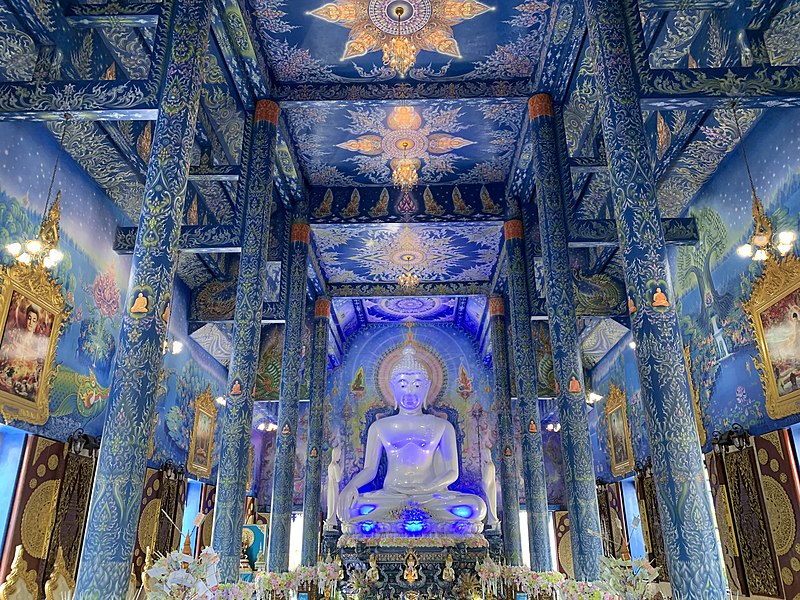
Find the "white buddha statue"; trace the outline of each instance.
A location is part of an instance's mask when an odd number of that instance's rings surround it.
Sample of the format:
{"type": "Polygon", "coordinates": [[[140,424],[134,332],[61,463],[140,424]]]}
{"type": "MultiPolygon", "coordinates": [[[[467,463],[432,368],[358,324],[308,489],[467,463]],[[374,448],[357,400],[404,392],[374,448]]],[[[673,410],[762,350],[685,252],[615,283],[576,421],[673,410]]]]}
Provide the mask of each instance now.
{"type": "Polygon", "coordinates": [[[363,470],[356,473],[340,493],[337,511],[344,533],[384,533],[409,534],[434,533],[481,533],[487,506],[479,496],[452,491],[447,488],[458,479],[458,458],[455,431],[450,421],[422,412],[431,384],[429,374],[417,359],[414,347],[408,344],[403,350],[402,356],[391,372],[390,387],[398,408],[398,414],[375,421],[368,429],[363,470]],[[375,480],[383,450],[386,451],[388,468],[382,490],[360,494],[358,489],[375,480]]]}

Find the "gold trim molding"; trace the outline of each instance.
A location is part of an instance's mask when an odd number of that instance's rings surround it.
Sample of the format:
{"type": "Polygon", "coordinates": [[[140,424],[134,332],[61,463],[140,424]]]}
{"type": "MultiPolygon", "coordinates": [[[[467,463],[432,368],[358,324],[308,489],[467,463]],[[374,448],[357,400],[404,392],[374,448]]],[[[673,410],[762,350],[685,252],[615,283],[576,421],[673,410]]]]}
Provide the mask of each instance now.
{"type": "MultiPolygon", "coordinates": [[[[43,424],[49,419],[49,393],[58,370],[55,364],[55,351],[69,313],[60,285],[51,272],[38,263],[33,263],[28,265],[17,262],[9,267],[0,265],[0,345],[5,340],[5,331],[12,300],[15,293],[30,303],[37,305],[41,311],[46,311],[53,319],[44,355],[44,362],[37,389],[33,400],[15,393],[0,390],[0,411],[7,423],[16,419],[39,425],[43,424]]],[[[4,349],[0,346],[0,358],[4,349]]]]}
{"type": "Polygon", "coordinates": [[[195,412],[193,425],[191,433],[187,470],[199,477],[207,478],[211,475],[213,460],[214,435],[215,431],[217,410],[209,387],[196,398],[195,405],[195,412]],[[210,424],[208,427],[208,440],[205,461],[198,461],[198,430],[201,423],[201,419],[204,415],[210,419],[210,424]]]}
{"type": "Polygon", "coordinates": [[[605,414],[608,425],[609,439],[610,460],[612,473],[616,476],[621,476],[627,474],[633,469],[634,461],[630,433],[627,416],[627,402],[625,393],[611,381],[605,409],[605,414]],[[621,409],[621,419],[623,427],[624,442],[627,453],[627,459],[621,460],[616,455],[614,447],[614,437],[612,429],[610,416],[614,412],[621,409]]]}
{"type": "Polygon", "coordinates": [[[742,303],[745,312],[753,328],[760,356],[753,359],[761,380],[766,399],[766,411],[772,419],[780,419],[800,412],[800,388],[780,396],[775,378],[761,316],[764,312],[800,288],[800,258],[794,255],[789,255],[781,259],[772,259],[765,261],[761,275],[754,280],[750,298],[742,303]]]}

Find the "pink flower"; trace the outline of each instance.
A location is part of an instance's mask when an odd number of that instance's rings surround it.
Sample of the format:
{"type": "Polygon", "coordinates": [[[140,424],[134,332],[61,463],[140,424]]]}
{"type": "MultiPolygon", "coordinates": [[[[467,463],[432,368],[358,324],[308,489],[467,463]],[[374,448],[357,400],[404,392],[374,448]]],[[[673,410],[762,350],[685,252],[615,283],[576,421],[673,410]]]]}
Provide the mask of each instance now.
{"type": "Polygon", "coordinates": [[[114,318],[120,309],[120,291],[111,272],[98,274],[93,285],[93,293],[94,301],[101,314],[108,318],[114,318]]]}

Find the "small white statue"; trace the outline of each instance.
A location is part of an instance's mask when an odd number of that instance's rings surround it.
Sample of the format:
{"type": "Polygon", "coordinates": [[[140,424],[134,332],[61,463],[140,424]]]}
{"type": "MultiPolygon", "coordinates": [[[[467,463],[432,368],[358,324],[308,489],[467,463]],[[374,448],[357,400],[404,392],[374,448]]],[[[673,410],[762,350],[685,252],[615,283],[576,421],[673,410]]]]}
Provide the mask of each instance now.
{"type": "Polygon", "coordinates": [[[339,494],[339,487],[342,477],[342,469],[340,464],[341,454],[341,449],[338,445],[332,448],[331,461],[327,469],[327,516],[324,525],[324,530],[334,530],[338,522],[336,512],[339,494]]]}
{"type": "Polygon", "coordinates": [[[481,454],[481,470],[483,491],[486,497],[488,513],[487,526],[491,529],[495,530],[499,528],[500,522],[497,516],[497,496],[496,469],[492,459],[491,448],[483,447],[481,454]]]}

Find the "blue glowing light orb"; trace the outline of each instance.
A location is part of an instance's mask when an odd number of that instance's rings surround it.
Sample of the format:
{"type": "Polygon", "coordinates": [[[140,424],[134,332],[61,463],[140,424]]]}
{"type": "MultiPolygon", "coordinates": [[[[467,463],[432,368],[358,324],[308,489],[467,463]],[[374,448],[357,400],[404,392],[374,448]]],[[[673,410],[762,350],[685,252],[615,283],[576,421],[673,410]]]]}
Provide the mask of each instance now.
{"type": "Polygon", "coordinates": [[[366,515],[372,512],[376,509],[376,505],[370,504],[365,504],[359,507],[359,514],[362,515],[366,515]]]}
{"type": "Polygon", "coordinates": [[[424,528],[424,522],[417,520],[412,520],[404,522],[404,530],[409,533],[417,533],[421,532],[424,528]]]}
{"type": "Polygon", "coordinates": [[[456,516],[463,518],[468,518],[472,517],[473,510],[470,506],[464,505],[458,505],[451,508],[450,512],[456,516]]]}
{"type": "Polygon", "coordinates": [[[362,533],[368,534],[374,531],[375,529],[375,523],[371,521],[365,521],[360,524],[360,526],[362,533]]]}

